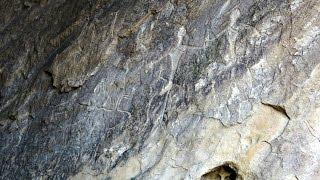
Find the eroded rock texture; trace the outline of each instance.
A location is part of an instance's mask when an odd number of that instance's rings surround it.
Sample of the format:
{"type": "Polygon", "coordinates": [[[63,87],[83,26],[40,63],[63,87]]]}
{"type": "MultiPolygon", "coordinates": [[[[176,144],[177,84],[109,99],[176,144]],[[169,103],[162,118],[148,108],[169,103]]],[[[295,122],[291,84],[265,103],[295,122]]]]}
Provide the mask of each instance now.
{"type": "Polygon", "coordinates": [[[0,179],[224,179],[320,179],[320,37],[320,2],[315,0],[113,0],[0,0],[0,179]]]}

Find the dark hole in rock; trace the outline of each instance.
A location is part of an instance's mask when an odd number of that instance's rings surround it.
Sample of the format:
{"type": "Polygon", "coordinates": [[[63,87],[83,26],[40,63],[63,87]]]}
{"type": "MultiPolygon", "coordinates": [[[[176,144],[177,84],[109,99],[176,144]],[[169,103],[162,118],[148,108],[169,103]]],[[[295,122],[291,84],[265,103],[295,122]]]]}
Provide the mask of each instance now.
{"type": "Polygon", "coordinates": [[[209,172],[203,175],[202,174],[201,180],[242,180],[242,178],[240,174],[238,174],[238,170],[235,164],[231,163],[226,163],[220,166],[216,167],[209,172]]]}

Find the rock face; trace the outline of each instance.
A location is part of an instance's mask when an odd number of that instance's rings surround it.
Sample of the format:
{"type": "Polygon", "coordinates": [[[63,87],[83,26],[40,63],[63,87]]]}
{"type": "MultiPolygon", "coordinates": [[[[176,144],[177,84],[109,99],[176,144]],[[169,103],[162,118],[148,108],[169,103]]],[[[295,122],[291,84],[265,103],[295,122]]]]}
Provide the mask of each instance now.
{"type": "Polygon", "coordinates": [[[0,0],[0,179],[320,179],[320,18],[320,1],[316,0],[161,0],[29,0],[0,0]]]}

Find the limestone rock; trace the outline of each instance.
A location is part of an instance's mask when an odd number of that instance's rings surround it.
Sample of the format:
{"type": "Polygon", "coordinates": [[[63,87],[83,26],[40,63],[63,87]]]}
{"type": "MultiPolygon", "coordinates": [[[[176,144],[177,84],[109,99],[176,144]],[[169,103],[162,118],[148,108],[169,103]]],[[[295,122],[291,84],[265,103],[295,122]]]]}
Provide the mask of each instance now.
{"type": "Polygon", "coordinates": [[[0,0],[0,179],[298,179],[320,179],[320,60],[319,56],[320,40],[320,1],[282,0],[149,0],[81,0],[75,1],[55,0],[14,0],[10,1],[0,0]]]}

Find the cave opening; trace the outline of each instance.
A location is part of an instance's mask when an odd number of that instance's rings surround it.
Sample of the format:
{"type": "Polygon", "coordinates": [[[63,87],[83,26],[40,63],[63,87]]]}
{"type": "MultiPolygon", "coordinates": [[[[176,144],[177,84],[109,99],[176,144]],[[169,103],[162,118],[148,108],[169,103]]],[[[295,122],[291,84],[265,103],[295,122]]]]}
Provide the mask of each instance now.
{"type": "Polygon", "coordinates": [[[237,166],[233,163],[226,163],[224,164],[214,168],[205,174],[201,176],[201,180],[242,180],[242,178],[241,176],[238,172],[238,170],[237,166]]]}

